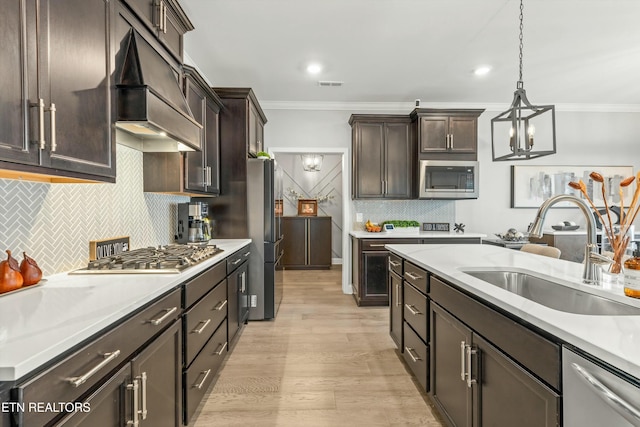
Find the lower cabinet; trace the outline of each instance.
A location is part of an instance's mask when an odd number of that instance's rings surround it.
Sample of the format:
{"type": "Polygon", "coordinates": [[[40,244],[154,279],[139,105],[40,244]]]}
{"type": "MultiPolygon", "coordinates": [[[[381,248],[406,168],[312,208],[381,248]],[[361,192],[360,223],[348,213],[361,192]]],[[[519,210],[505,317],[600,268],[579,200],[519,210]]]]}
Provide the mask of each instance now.
{"type": "Polygon", "coordinates": [[[390,335],[399,349],[403,349],[403,295],[402,260],[393,254],[389,255],[389,288],[388,292],[390,299],[390,335]]]}
{"type": "Polygon", "coordinates": [[[32,411],[26,410],[12,414],[12,426],[23,427],[53,425],[98,427],[131,425],[161,427],[181,426],[181,378],[180,369],[182,362],[181,323],[179,319],[181,290],[175,290],[153,303],[135,315],[34,377],[18,384],[12,391],[12,400],[26,406],[59,402],[75,402],[79,410],[72,411],[65,405],[56,407],[52,410],[32,411]]]}
{"type": "Polygon", "coordinates": [[[550,427],[561,425],[561,359],[559,342],[532,329],[507,313],[500,312],[478,299],[393,253],[389,257],[389,289],[392,303],[390,309],[390,334],[402,353],[403,358],[416,380],[424,389],[449,426],[464,427],[490,426],[495,427],[525,426],[550,427]],[[399,304],[402,304],[403,334],[398,337],[399,304]],[[402,268],[402,276],[397,272],[402,268]]]}
{"type": "Polygon", "coordinates": [[[249,298],[250,291],[249,286],[248,263],[251,252],[249,246],[246,246],[230,256],[227,260],[227,284],[228,306],[228,339],[231,346],[239,331],[248,320],[250,303],[249,298]]]}
{"type": "Polygon", "coordinates": [[[353,295],[358,306],[389,306],[390,297],[388,285],[388,257],[389,253],[384,246],[388,244],[481,244],[481,238],[466,237],[446,238],[447,237],[429,238],[358,238],[352,235],[352,275],[353,295]]]}
{"type": "Polygon", "coordinates": [[[327,216],[317,216],[313,217],[297,216],[286,216],[282,218],[282,231],[284,236],[282,245],[284,253],[282,263],[283,267],[287,269],[330,269],[332,261],[332,233],[332,224],[331,217],[327,216]]]}

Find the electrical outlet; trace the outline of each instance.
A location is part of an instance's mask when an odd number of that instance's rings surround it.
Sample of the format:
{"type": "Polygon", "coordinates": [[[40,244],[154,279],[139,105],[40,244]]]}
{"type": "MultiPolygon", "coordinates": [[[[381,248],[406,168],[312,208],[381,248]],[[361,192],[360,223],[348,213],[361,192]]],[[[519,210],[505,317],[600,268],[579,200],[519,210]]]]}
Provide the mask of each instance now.
{"type": "Polygon", "coordinates": [[[257,295],[250,295],[250,307],[253,308],[257,307],[257,295]]]}
{"type": "Polygon", "coordinates": [[[363,222],[363,213],[356,213],[356,222],[360,222],[359,223],[363,222]]]}

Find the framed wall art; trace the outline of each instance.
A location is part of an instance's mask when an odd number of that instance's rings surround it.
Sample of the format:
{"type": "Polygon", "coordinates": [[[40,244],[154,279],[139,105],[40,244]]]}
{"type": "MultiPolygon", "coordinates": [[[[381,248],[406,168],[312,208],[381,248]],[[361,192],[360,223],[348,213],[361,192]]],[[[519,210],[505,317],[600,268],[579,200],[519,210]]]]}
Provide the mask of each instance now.
{"type": "MultiPolygon", "coordinates": [[[[511,208],[538,208],[544,200],[559,194],[568,194],[583,198],[579,191],[568,187],[569,182],[581,180],[586,184],[589,195],[597,207],[605,207],[602,197],[602,185],[606,186],[605,190],[608,197],[607,204],[611,206],[620,205],[619,182],[633,174],[633,166],[572,166],[512,165],[511,170],[511,208]],[[604,177],[605,182],[601,184],[592,180],[588,175],[592,172],[597,172],[604,177]]],[[[632,191],[627,186],[623,191],[623,197],[626,206],[631,201],[632,191]]],[[[553,207],[575,207],[575,204],[568,202],[560,202],[553,207]]]]}
{"type": "Polygon", "coordinates": [[[298,199],[298,216],[317,216],[318,203],[316,199],[298,199]]]}

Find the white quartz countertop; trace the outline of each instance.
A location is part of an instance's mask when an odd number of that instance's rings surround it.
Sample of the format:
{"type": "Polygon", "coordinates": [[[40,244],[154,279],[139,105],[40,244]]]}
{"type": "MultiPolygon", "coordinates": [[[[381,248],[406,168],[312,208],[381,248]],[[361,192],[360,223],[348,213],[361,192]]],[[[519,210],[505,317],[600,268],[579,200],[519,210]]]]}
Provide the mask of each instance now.
{"type": "Polygon", "coordinates": [[[487,238],[486,234],[467,232],[462,233],[458,232],[449,232],[435,231],[431,232],[421,231],[407,232],[396,230],[389,232],[384,231],[380,232],[369,232],[362,230],[355,230],[350,232],[350,235],[357,238],[382,238],[386,239],[393,238],[449,238],[453,239],[460,238],[487,238]]]}
{"type": "Polygon", "coordinates": [[[507,311],[547,332],[640,379],[640,316],[579,315],[551,309],[464,273],[462,270],[483,269],[514,269],[531,272],[537,276],[561,282],[565,285],[640,308],[640,301],[624,296],[622,288],[608,289],[581,284],[583,264],[526,253],[492,245],[412,245],[385,245],[389,250],[416,264],[488,302],[507,311]]]}
{"type": "Polygon", "coordinates": [[[78,344],[161,295],[175,288],[180,284],[229,256],[251,242],[251,239],[222,239],[209,241],[224,251],[178,274],[123,274],[71,275],[64,273],[48,276],[43,284],[6,295],[0,295],[0,381],[17,380],[54,358],[68,351],[78,344]]]}

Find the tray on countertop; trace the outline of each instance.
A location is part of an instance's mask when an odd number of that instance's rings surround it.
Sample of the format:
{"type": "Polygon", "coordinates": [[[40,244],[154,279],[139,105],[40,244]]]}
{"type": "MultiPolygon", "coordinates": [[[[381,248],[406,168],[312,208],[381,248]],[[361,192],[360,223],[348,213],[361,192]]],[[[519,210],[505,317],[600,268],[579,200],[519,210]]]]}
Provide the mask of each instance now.
{"type": "Polygon", "coordinates": [[[17,293],[25,290],[39,287],[43,285],[47,280],[48,279],[43,278],[37,283],[32,285],[24,286],[21,287],[17,289],[11,291],[0,293],[0,297],[2,297],[17,293]]]}
{"type": "Polygon", "coordinates": [[[578,225],[561,226],[559,225],[552,225],[551,228],[557,231],[571,231],[579,229],[581,227],[578,225]]]}

